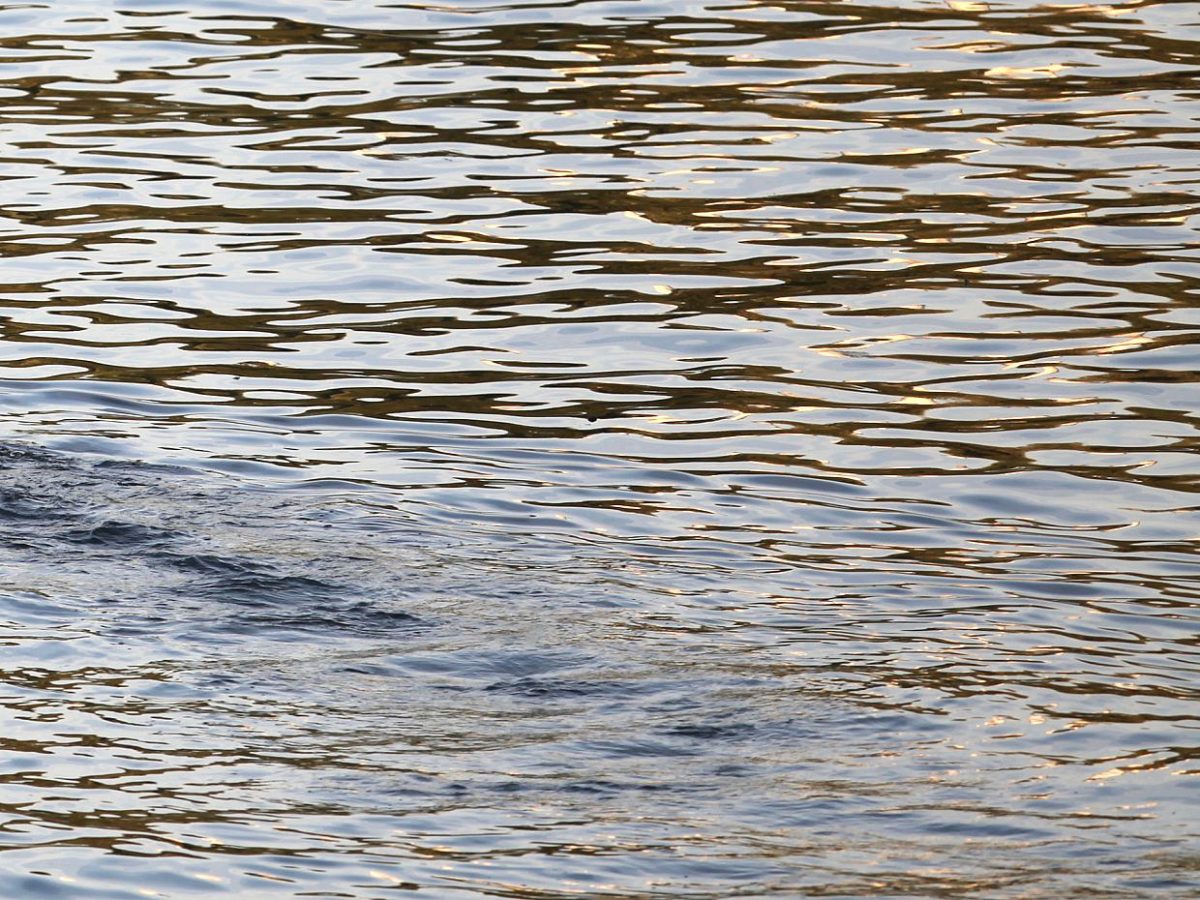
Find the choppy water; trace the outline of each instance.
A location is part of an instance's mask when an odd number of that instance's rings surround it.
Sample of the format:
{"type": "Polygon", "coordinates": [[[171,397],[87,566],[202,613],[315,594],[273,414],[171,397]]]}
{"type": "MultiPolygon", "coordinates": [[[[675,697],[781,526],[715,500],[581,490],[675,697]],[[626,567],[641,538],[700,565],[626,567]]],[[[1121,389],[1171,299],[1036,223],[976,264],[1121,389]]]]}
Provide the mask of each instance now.
{"type": "Polygon", "coordinates": [[[0,716],[0,895],[7,897],[679,897],[1200,897],[1200,466],[1198,462],[1200,3],[848,2],[229,0],[51,0],[0,6],[0,716]]]}

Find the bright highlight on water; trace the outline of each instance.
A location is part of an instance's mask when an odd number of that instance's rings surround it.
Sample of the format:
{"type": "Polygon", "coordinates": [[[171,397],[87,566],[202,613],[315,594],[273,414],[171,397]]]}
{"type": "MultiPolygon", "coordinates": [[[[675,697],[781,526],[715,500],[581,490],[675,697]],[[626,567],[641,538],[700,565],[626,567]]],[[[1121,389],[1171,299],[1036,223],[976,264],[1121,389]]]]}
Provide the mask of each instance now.
{"type": "Polygon", "coordinates": [[[0,5],[0,898],[479,898],[1180,898],[1200,893],[1200,660],[1197,113],[1200,3],[843,2],[240,0],[41,0],[0,5]]]}

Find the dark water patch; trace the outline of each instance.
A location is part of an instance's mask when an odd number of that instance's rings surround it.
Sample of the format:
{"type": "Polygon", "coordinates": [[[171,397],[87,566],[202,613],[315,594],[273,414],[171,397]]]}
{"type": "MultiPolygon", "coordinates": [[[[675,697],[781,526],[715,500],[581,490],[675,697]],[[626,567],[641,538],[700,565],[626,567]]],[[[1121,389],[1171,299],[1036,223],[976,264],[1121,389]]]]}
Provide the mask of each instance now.
{"type": "Polygon", "coordinates": [[[10,488],[5,488],[0,491],[0,515],[6,520],[17,520],[35,518],[44,511],[32,499],[18,491],[10,488]]]}
{"type": "Polygon", "coordinates": [[[178,536],[167,531],[140,524],[114,521],[105,521],[92,526],[81,528],[74,528],[63,532],[58,536],[67,543],[93,545],[106,547],[149,546],[161,545],[171,543],[178,536]]]}
{"type": "Polygon", "coordinates": [[[204,576],[237,578],[256,574],[256,566],[252,561],[244,559],[226,558],[212,554],[198,553],[152,552],[148,557],[186,573],[204,576]]]}
{"type": "MultiPolygon", "coordinates": [[[[241,630],[262,637],[268,637],[271,632],[310,633],[319,638],[335,635],[377,636],[383,638],[394,638],[423,623],[419,617],[404,612],[379,608],[368,602],[332,604],[318,602],[317,609],[306,610],[298,603],[283,611],[243,614],[237,618],[237,625],[230,625],[231,630],[241,630]]],[[[378,670],[348,668],[344,671],[378,674],[378,670]]],[[[321,599],[305,593],[301,602],[310,603],[321,599]]],[[[279,595],[272,595],[271,603],[279,602],[279,595]]],[[[235,602],[245,603],[244,597],[235,602]]]]}
{"type": "Polygon", "coordinates": [[[696,739],[697,740],[718,740],[748,738],[756,731],[755,726],[748,723],[734,723],[730,724],[696,724],[678,725],[662,730],[664,736],[696,739]]]}
{"type": "Polygon", "coordinates": [[[578,749],[585,758],[589,756],[610,757],[626,760],[647,757],[683,757],[697,755],[697,751],[676,743],[643,739],[637,740],[590,741],[582,744],[578,749]]]}
{"type": "Polygon", "coordinates": [[[201,579],[184,586],[184,593],[215,599],[232,604],[249,607],[271,607],[295,605],[308,605],[316,607],[339,595],[339,589],[320,580],[305,576],[278,574],[265,571],[245,570],[201,579]]]}
{"type": "Polygon", "coordinates": [[[596,681],[541,678],[520,678],[514,680],[493,682],[483,689],[489,692],[508,694],[538,700],[568,700],[576,698],[597,698],[609,701],[644,692],[648,689],[640,685],[625,685],[617,681],[596,681]]]}

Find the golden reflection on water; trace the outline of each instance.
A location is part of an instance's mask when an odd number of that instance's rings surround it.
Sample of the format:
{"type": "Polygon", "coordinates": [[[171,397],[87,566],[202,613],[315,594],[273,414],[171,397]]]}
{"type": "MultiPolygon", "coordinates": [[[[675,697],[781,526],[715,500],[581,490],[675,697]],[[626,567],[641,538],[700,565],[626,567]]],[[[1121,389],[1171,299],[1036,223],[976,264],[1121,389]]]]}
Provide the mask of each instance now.
{"type": "Polygon", "coordinates": [[[437,896],[1181,896],[1195,889],[1196,828],[1188,793],[1196,768],[1197,340],[1196,3],[711,2],[441,3],[236,0],[185,10],[145,0],[109,7],[62,0],[0,7],[0,435],[1,642],[0,892],[7,896],[378,896],[417,888],[437,896]]]}

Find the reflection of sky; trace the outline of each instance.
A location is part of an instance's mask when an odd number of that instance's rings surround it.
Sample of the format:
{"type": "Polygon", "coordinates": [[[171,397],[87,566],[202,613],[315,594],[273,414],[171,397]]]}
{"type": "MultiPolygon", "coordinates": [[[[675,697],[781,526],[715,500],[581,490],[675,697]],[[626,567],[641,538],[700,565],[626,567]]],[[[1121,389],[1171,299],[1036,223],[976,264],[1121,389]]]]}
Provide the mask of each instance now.
{"type": "Polygon", "coordinates": [[[148,856],[138,885],[171,892],[211,882],[241,897],[294,878],[313,888],[412,883],[560,896],[566,874],[590,897],[658,890],[753,891],[873,896],[889,884],[931,895],[1070,889],[1172,895],[1170,866],[1140,848],[1173,851],[1191,750],[1195,568],[1195,115],[1186,103],[1196,3],[1051,6],[1021,3],[408,2],[82,3],[0,9],[0,434],[66,455],[0,453],[2,706],[14,743],[0,790],[0,871],[50,871],[123,897],[107,847],[192,853],[173,873],[148,856]]]}

